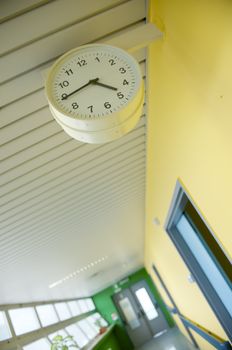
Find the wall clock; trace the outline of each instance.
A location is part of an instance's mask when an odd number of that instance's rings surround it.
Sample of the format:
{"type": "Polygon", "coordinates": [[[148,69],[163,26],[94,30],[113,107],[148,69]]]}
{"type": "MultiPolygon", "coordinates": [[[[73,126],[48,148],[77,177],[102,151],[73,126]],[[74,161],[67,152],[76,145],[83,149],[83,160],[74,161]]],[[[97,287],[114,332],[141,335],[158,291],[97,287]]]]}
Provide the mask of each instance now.
{"type": "Polygon", "coordinates": [[[120,137],[131,130],[137,123],[142,113],[144,98],[144,85],[139,66],[133,57],[123,50],[119,48],[103,44],[91,44],[78,47],[68,52],[59,58],[51,68],[46,81],[46,93],[51,113],[67,134],[80,141],[90,143],[102,143],[110,141],[120,137]]]}

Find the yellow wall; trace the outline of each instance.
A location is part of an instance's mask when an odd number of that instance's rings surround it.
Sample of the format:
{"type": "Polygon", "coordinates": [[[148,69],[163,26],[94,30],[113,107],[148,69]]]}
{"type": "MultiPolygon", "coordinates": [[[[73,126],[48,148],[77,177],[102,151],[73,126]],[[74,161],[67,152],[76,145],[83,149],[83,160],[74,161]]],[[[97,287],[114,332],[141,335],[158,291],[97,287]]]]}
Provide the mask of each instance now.
{"type": "MultiPolygon", "coordinates": [[[[224,332],[196,284],[190,284],[187,279],[188,271],[163,228],[177,179],[180,179],[228,253],[232,256],[232,124],[232,2],[228,0],[158,0],[150,2],[150,19],[164,31],[163,39],[151,45],[149,51],[148,129],[146,227],[146,238],[145,245],[146,267],[156,282],[156,278],[151,270],[151,263],[155,263],[180,309],[184,315],[227,340],[224,332]],[[156,227],[152,222],[154,216],[159,218],[161,225],[156,227]]],[[[202,349],[212,349],[210,347],[202,343],[202,349]]]]}

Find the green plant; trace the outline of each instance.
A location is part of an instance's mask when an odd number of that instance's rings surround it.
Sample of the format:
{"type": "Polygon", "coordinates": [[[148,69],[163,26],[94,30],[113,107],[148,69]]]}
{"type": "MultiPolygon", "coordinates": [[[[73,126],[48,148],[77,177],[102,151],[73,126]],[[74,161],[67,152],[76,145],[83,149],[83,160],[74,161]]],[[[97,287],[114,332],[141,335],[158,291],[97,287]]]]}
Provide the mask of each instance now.
{"type": "Polygon", "coordinates": [[[64,337],[60,335],[56,335],[52,340],[51,350],[68,350],[71,348],[79,348],[76,342],[73,338],[74,337],[69,335],[65,337],[64,337]]]}

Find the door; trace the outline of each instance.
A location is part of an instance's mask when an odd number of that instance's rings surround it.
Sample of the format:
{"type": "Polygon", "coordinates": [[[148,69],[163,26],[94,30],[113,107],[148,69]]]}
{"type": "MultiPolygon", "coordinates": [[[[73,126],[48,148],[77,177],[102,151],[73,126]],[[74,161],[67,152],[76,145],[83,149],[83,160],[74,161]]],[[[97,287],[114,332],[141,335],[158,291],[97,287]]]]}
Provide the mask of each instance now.
{"type": "Polygon", "coordinates": [[[153,336],[157,336],[167,330],[169,326],[158,304],[145,281],[140,281],[132,286],[131,289],[136,298],[137,302],[139,303],[140,309],[150,328],[152,332],[153,336]]]}
{"type": "Polygon", "coordinates": [[[130,338],[135,346],[139,346],[143,344],[149,340],[154,336],[158,335],[162,333],[168,329],[168,325],[166,320],[155,299],[150,291],[148,286],[145,281],[140,281],[129,288],[125,289],[118,293],[113,296],[113,299],[116,306],[130,338]]]}
{"type": "Polygon", "coordinates": [[[139,308],[134,298],[132,292],[128,289],[126,289],[114,295],[113,298],[115,304],[117,308],[121,318],[126,328],[128,334],[130,338],[135,346],[139,346],[143,344],[150,339],[151,339],[152,335],[151,331],[148,327],[145,320],[140,312],[139,308]]]}

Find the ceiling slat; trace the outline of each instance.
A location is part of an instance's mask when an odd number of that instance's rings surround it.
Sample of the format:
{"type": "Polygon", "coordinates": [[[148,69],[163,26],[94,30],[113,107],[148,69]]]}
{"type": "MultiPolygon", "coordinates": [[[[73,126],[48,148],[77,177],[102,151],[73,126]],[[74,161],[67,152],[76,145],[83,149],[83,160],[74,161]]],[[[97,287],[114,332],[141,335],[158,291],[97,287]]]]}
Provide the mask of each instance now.
{"type": "Polygon", "coordinates": [[[85,157],[81,158],[75,162],[70,163],[62,167],[55,171],[55,173],[50,172],[42,177],[35,180],[29,184],[25,187],[20,187],[19,189],[9,193],[8,195],[1,198],[1,218],[0,223],[4,220],[6,216],[13,215],[18,211],[20,211],[23,203],[27,203],[27,205],[32,205],[28,203],[34,200],[33,199],[37,202],[39,197],[43,194],[49,195],[49,190],[55,188],[63,183],[67,183],[73,174],[78,173],[88,172],[99,164],[103,164],[105,162],[110,160],[110,155],[106,154],[110,151],[113,157],[119,156],[130,149],[134,146],[141,144],[142,140],[138,139],[128,145],[123,145],[115,151],[113,148],[109,149],[107,153],[103,153],[98,155],[94,152],[88,153],[85,157]]]}
{"type": "Polygon", "coordinates": [[[38,128],[33,130],[29,133],[25,135],[23,135],[15,139],[11,142],[5,144],[1,146],[0,151],[0,159],[1,161],[9,157],[38,143],[39,142],[43,141],[61,131],[62,129],[55,121],[51,121],[38,128]]]}
{"type": "Polygon", "coordinates": [[[0,128],[2,128],[8,125],[13,123],[18,120],[46,106],[47,106],[47,100],[45,96],[44,89],[45,88],[41,88],[41,89],[26,96],[18,100],[14,101],[10,104],[0,109],[0,128]]]}
{"type": "MultiPolygon", "coordinates": [[[[20,254],[15,257],[12,257],[9,251],[9,259],[5,259],[2,262],[0,257],[1,264],[0,262],[0,269],[6,270],[4,269],[10,265],[8,264],[16,263],[20,263],[20,258],[26,258],[26,253],[34,257],[41,247],[45,245],[46,249],[49,245],[54,246],[54,242],[56,242],[61,239],[64,231],[60,232],[55,231],[49,235],[41,236],[40,231],[35,235],[33,236],[33,240],[31,246],[20,250],[20,254]]],[[[137,198],[145,199],[141,195],[141,191],[143,195],[145,191],[141,189],[144,187],[144,183],[136,183],[131,185],[130,192],[126,193],[122,196],[118,197],[118,202],[114,202],[114,204],[112,207],[111,201],[108,201],[104,207],[98,209],[92,217],[97,217],[103,214],[107,214],[105,208],[108,208],[112,210],[116,210],[119,206],[121,209],[121,203],[127,200],[128,202],[128,195],[130,195],[130,201],[134,201],[137,198]]],[[[68,228],[65,225],[65,230],[66,236],[74,234],[77,234],[76,228],[76,224],[74,224],[68,228]]]]}
{"type": "MultiPolygon", "coordinates": [[[[33,234],[29,233],[25,234],[13,235],[1,236],[1,248],[3,251],[0,256],[3,257],[5,252],[7,248],[17,248],[19,243],[17,241],[18,238],[21,241],[30,241],[33,237],[40,236],[38,237],[53,235],[58,235],[70,229],[72,222],[75,227],[76,219],[74,224],[72,221],[77,216],[77,210],[73,207],[70,211],[68,216],[63,217],[62,215],[57,217],[55,224],[50,227],[43,225],[43,220],[41,223],[42,225],[37,229],[32,230],[33,234]]],[[[144,178],[143,174],[139,173],[132,176],[130,181],[123,183],[122,181],[122,188],[126,190],[121,193],[112,190],[112,195],[111,197],[107,191],[107,195],[100,202],[98,199],[94,199],[92,206],[83,207],[79,215],[80,224],[86,220],[86,214],[89,218],[94,215],[95,211],[106,206],[111,203],[112,196],[116,196],[115,197],[114,204],[118,201],[130,194],[131,190],[143,188],[144,178]]],[[[14,249],[13,249],[12,254],[14,253],[14,249]]]]}
{"type": "Polygon", "coordinates": [[[37,7],[54,0],[19,0],[21,1],[15,0],[6,0],[1,2],[0,23],[7,20],[11,19],[12,20],[13,18],[23,14],[24,13],[36,8],[37,7]]]}
{"type": "Polygon", "coordinates": [[[49,36],[17,50],[2,57],[0,63],[1,78],[3,82],[23,73],[59,56],[74,47],[82,45],[88,42],[95,41],[105,35],[106,31],[111,32],[116,31],[125,26],[137,22],[145,17],[144,6],[144,0],[133,0],[135,1],[130,1],[120,6],[99,14],[86,20],[86,21],[75,24],[49,36]],[[15,61],[20,62],[20,64],[15,65],[15,61]],[[30,60],[26,59],[30,55],[30,60]],[[90,29],[95,27],[95,30],[90,29]]]}
{"type": "MultiPolygon", "coordinates": [[[[5,193],[6,193],[14,188],[19,187],[24,183],[31,182],[33,174],[33,170],[35,174],[34,178],[41,176],[41,174],[47,173],[53,169],[55,169],[60,165],[64,165],[72,160],[76,160],[76,152],[80,152],[78,154],[79,157],[88,152],[103,146],[99,145],[83,144],[72,139],[68,138],[62,143],[60,145],[47,150],[36,157],[34,157],[26,162],[21,161],[20,166],[17,166],[10,171],[3,173],[0,177],[0,197],[5,193]],[[9,183],[18,178],[19,178],[20,184],[7,189],[7,184],[9,183]],[[30,174],[30,178],[25,176],[28,172],[30,174]],[[23,174],[25,178],[20,178],[23,174]],[[4,184],[4,190],[2,187],[4,184]],[[44,168],[46,170],[41,170],[44,168]]],[[[129,134],[127,138],[124,142],[128,142],[132,139],[136,137],[140,134],[139,128],[144,124],[144,117],[140,121],[134,130],[129,134]]],[[[23,152],[18,153],[19,158],[23,159],[23,152]]],[[[4,169],[4,160],[2,163],[2,169],[4,169]]],[[[107,146],[103,148],[107,151],[107,146]]]]}
{"type": "Polygon", "coordinates": [[[85,144],[69,137],[53,118],[47,104],[44,87],[48,71],[55,60],[67,51],[83,44],[96,43],[106,43],[124,48],[132,54],[140,65],[146,90],[146,44],[159,34],[158,30],[146,21],[146,0],[13,0],[7,1],[3,0],[6,6],[0,16],[1,57],[0,64],[1,76],[0,93],[0,277],[4,284],[0,291],[0,304],[39,300],[50,300],[54,298],[75,298],[102,288],[121,276],[141,266],[143,251],[146,151],[146,100],[140,121],[131,132],[115,141],[104,144],[85,144]],[[89,273],[85,273],[78,279],[70,281],[52,291],[48,287],[50,283],[89,261],[108,252],[113,258],[106,265],[101,265],[101,273],[97,279],[88,279],[89,273]],[[126,268],[121,268],[124,262],[128,263],[126,268]]]}
{"type": "MultiPolygon", "coordinates": [[[[0,175],[0,188],[3,184],[5,186],[0,191],[1,195],[3,195],[9,191],[21,186],[22,184],[27,183],[27,179],[22,176],[35,170],[49,162],[54,160],[63,156],[69,152],[76,150],[76,153],[81,145],[76,143],[74,139],[68,138],[63,141],[60,137],[58,137],[57,144],[55,143],[53,138],[51,142],[51,148],[46,148],[46,152],[42,152],[42,153],[34,157],[32,157],[25,162],[21,161],[20,163],[20,158],[24,152],[20,152],[18,155],[19,161],[18,159],[19,166],[15,161],[15,156],[12,162],[13,167],[11,169],[7,169],[5,165],[9,165],[9,159],[2,162],[2,169],[6,171],[0,175]],[[20,181],[14,182],[14,186],[11,186],[12,181],[15,181],[16,179],[20,181]]],[[[59,134],[55,136],[60,136],[59,134]]]]}
{"type": "Polygon", "coordinates": [[[48,123],[49,122],[54,120],[47,106],[41,108],[34,113],[33,112],[33,116],[30,115],[23,118],[9,125],[3,129],[0,130],[0,146],[22,135],[27,133],[36,128],[48,123]]]}
{"type": "Polygon", "coordinates": [[[64,187],[59,191],[37,203],[33,206],[22,208],[23,212],[16,213],[13,218],[7,222],[7,220],[2,224],[1,231],[1,235],[9,232],[13,229],[19,230],[19,224],[21,228],[25,234],[26,229],[32,230],[35,224],[40,226],[40,218],[45,218],[46,216],[50,216],[51,211],[56,213],[59,209],[66,210],[69,205],[73,205],[77,198],[80,199],[78,203],[82,203],[81,200],[84,200],[99,190],[99,185],[103,184],[104,186],[113,178],[118,175],[123,174],[132,169],[134,173],[138,170],[142,163],[144,167],[144,151],[141,146],[136,148],[136,154],[129,155],[130,161],[126,158],[121,160],[121,168],[117,168],[117,163],[111,164],[109,168],[99,170],[92,176],[94,180],[91,181],[91,175],[78,177],[77,183],[71,182],[69,187],[64,187]]]}
{"type": "Polygon", "coordinates": [[[0,26],[0,36],[3,40],[1,42],[0,55],[2,55],[17,48],[28,44],[52,33],[59,31],[63,28],[67,27],[74,23],[77,23],[93,16],[108,9],[112,8],[123,2],[122,0],[100,0],[96,1],[88,0],[66,0],[64,5],[63,1],[58,0],[36,9],[37,10],[28,12],[22,16],[19,16],[12,21],[8,21],[0,26]],[[43,25],[38,21],[38,17],[43,18],[43,25]],[[9,36],[12,40],[7,40],[9,36]],[[34,30],[28,30],[30,28],[34,30]]]}
{"type": "MultiPolygon", "coordinates": [[[[37,156],[41,156],[42,154],[47,152],[52,149],[57,147],[70,140],[70,138],[61,128],[58,132],[39,142],[35,144],[30,147],[11,155],[3,160],[1,163],[2,174],[0,176],[1,182],[6,183],[12,180],[11,174],[10,170],[14,171],[15,168],[22,165],[29,160],[36,158],[37,156]],[[9,178],[7,177],[9,173],[9,178]]],[[[20,172],[19,175],[20,177],[20,172]]]]}
{"type": "Polygon", "coordinates": [[[57,212],[48,210],[49,216],[41,216],[40,222],[32,222],[31,228],[22,226],[22,230],[16,230],[5,232],[3,231],[0,236],[1,245],[0,250],[5,248],[4,244],[13,247],[12,244],[17,246],[17,239],[26,239],[32,237],[34,232],[40,232],[40,235],[45,235],[51,231],[57,232],[62,230],[61,222],[65,222],[70,223],[71,217],[74,219],[78,212],[80,223],[86,214],[90,217],[94,212],[98,208],[102,205],[104,205],[104,201],[112,199],[115,195],[114,202],[115,203],[118,194],[122,195],[129,192],[129,189],[134,180],[138,178],[144,180],[143,168],[144,164],[141,162],[136,172],[130,169],[127,174],[122,176],[118,182],[118,179],[111,179],[106,187],[102,184],[98,186],[101,192],[101,196],[96,192],[91,195],[91,204],[88,203],[89,199],[88,197],[81,196],[82,202],[77,205],[73,204],[73,200],[63,208],[58,208],[57,212]],[[123,191],[118,192],[118,188],[119,184],[123,191]]]}
{"type": "MultiPolygon", "coordinates": [[[[5,185],[14,180],[14,179],[23,175],[35,168],[41,165],[46,162],[47,153],[50,154],[60,149],[62,153],[63,144],[69,143],[73,144],[73,140],[65,133],[61,129],[61,131],[42,141],[38,143],[15,154],[1,162],[1,168],[2,172],[0,175],[0,186],[5,185]],[[32,164],[36,161],[36,166],[32,164]],[[40,159],[43,160],[41,164],[40,159]]],[[[135,130],[145,123],[144,118],[142,116],[135,130]]],[[[76,148],[83,144],[75,142],[76,148]]],[[[5,188],[4,191],[5,194],[5,188]]]]}

